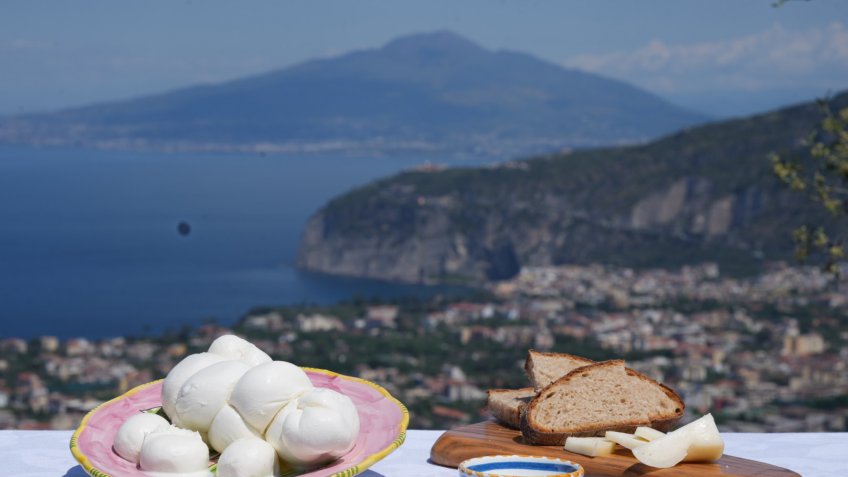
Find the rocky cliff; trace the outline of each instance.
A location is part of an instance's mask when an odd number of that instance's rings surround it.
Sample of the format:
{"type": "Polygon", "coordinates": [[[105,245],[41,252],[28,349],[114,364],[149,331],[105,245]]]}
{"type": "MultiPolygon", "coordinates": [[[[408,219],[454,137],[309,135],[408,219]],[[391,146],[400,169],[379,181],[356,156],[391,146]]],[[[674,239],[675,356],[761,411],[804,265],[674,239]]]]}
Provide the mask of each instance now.
{"type": "MultiPolygon", "coordinates": [[[[668,266],[710,260],[719,262],[726,270],[746,271],[764,260],[791,258],[790,230],[808,221],[826,220],[818,208],[784,187],[773,177],[767,156],[771,151],[795,156],[804,154],[803,138],[822,118],[816,104],[805,104],[758,116],[712,124],[684,131],[643,146],[593,150],[545,156],[487,168],[408,172],[373,183],[334,199],[310,219],[302,238],[298,259],[300,267],[327,273],[413,282],[474,281],[510,277],[524,265],[599,262],[635,266],[668,266]]],[[[848,105],[848,93],[835,98],[837,105],[848,105]]]]}

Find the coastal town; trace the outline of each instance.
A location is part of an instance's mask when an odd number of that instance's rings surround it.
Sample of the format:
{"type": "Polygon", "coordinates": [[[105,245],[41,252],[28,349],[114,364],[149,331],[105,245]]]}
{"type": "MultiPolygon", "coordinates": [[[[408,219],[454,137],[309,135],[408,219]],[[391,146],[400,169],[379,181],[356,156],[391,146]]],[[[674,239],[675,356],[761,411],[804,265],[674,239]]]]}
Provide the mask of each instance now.
{"type": "Polygon", "coordinates": [[[469,296],[383,302],[356,300],[329,306],[304,305],[252,310],[235,324],[208,323],[147,337],[119,337],[97,340],[43,336],[32,339],[0,338],[0,429],[67,429],[76,427],[87,411],[139,385],[161,378],[184,356],[203,350],[217,337],[228,332],[242,335],[277,359],[356,376],[382,385],[410,409],[412,429],[442,429],[486,419],[486,389],[526,387],[522,366],[528,349],[569,353],[597,360],[621,358],[630,366],[675,389],[687,403],[687,419],[711,411],[722,430],[749,432],[813,432],[848,431],[848,285],[818,268],[772,264],[756,277],[738,278],[723,275],[717,264],[707,263],[674,270],[637,270],[599,265],[525,268],[516,276],[469,296]]]}

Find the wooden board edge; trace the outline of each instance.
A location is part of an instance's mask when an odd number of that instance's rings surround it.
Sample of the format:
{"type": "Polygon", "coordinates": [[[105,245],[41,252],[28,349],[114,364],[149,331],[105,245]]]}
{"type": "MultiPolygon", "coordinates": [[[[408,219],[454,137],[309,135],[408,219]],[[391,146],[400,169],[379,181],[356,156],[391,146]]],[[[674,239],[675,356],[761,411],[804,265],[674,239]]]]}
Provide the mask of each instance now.
{"type": "MultiPolygon", "coordinates": [[[[532,455],[534,450],[541,450],[536,454],[564,458],[574,455],[575,459],[583,458],[587,474],[595,471],[591,461],[585,461],[584,457],[550,446],[531,446],[510,440],[505,441],[502,436],[489,439],[481,437],[480,430],[483,426],[496,426],[508,432],[519,432],[504,428],[492,420],[480,423],[458,427],[444,432],[431,447],[430,462],[445,467],[456,468],[465,459],[487,455],[532,455]],[[521,446],[518,452],[514,446],[521,446]],[[479,448],[480,451],[468,450],[479,448]]],[[[801,475],[789,469],[762,462],[729,455],[725,455],[716,464],[720,467],[714,475],[738,476],[746,474],[726,473],[721,469],[752,466],[761,468],[756,473],[747,475],[761,477],[801,477],[801,475]]],[[[622,475],[643,475],[666,469],[655,469],[636,462],[622,470],[622,475]]],[[[692,474],[685,472],[700,464],[689,463],[690,469],[678,468],[682,475],[709,475],[702,472],[692,474]]],[[[616,454],[623,456],[625,451],[620,451],[616,454]]]]}

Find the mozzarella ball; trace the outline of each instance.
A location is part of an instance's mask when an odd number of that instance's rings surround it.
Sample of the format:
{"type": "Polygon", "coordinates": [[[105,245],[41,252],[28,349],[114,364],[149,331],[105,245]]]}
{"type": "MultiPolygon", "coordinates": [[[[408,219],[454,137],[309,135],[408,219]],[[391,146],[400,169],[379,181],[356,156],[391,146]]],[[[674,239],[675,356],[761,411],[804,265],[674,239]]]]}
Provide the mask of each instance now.
{"type": "Polygon", "coordinates": [[[297,366],[287,362],[279,361],[274,361],[251,368],[239,381],[230,397],[230,403],[248,424],[262,434],[278,411],[292,400],[313,387],[311,382],[305,372],[297,366]]]}
{"type": "Polygon", "coordinates": [[[180,390],[175,403],[175,411],[181,427],[206,433],[209,429],[213,420],[218,413],[226,404],[237,382],[251,368],[240,361],[227,360],[214,364],[199,371],[190,377],[184,384],[180,390]]]}
{"type": "Polygon", "coordinates": [[[334,460],[349,452],[355,443],[360,427],[359,417],[354,404],[348,397],[329,389],[315,388],[289,404],[279,412],[270,425],[266,433],[266,439],[275,449],[283,460],[297,466],[306,466],[324,463],[334,460]]]}
{"type": "Polygon", "coordinates": [[[163,382],[162,391],[162,399],[163,409],[174,425],[181,425],[176,414],[176,401],[180,390],[185,382],[192,376],[199,371],[207,367],[225,360],[222,356],[210,353],[196,353],[188,356],[178,363],[168,374],[163,382]]]}
{"type": "Polygon", "coordinates": [[[247,425],[235,409],[228,405],[224,405],[220,410],[212,422],[208,434],[208,441],[212,448],[219,452],[223,452],[230,444],[237,440],[245,438],[262,438],[261,434],[251,427],[247,425]]]}
{"type": "Polygon", "coordinates": [[[119,428],[114,440],[113,447],[116,453],[126,460],[137,464],[139,461],[139,456],[143,442],[148,434],[154,431],[168,429],[170,425],[167,420],[158,415],[150,413],[138,413],[126,420],[119,428]]]}
{"type": "Polygon", "coordinates": [[[210,346],[208,351],[221,356],[227,359],[238,360],[252,367],[272,361],[268,355],[253,344],[235,335],[223,335],[216,339],[210,346]]]}
{"type": "Polygon", "coordinates": [[[251,437],[237,440],[227,447],[218,460],[217,477],[274,477],[280,475],[279,463],[274,448],[261,438],[251,437]]]}
{"type": "Polygon", "coordinates": [[[145,439],[141,449],[139,465],[142,471],[160,473],[190,473],[207,471],[209,463],[209,450],[202,440],[199,433],[171,426],[167,429],[149,433],[145,439]]]}

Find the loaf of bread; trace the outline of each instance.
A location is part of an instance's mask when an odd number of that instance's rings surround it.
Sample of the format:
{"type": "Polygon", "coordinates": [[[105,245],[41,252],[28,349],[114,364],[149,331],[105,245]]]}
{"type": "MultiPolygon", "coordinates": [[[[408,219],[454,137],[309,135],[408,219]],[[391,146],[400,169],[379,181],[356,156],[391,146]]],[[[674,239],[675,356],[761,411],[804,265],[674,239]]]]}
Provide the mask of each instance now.
{"type": "MultiPolygon", "coordinates": [[[[528,443],[542,445],[562,445],[567,437],[601,435],[610,430],[633,432],[637,426],[648,426],[661,430],[667,430],[683,415],[684,403],[673,391],[642,374],[627,368],[623,360],[611,360],[578,367],[543,388],[526,406],[521,414],[520,427],[523,437],[528,443]]],[[[534,360],[533,369],[541,369],[543,360],[534,360]]]]}
{"type": "Polygon", "coordinates": [[[530,350],[525,362],[525,371],[533,388],[509,389],[493,389],[488,391],[487,406],[490,414],[504,424],[517,429],[519,425],[521,412],[529,400],[535,396],[537,392],[559,378],[578,367],[593,363],[593,361],[580,357],[563,353],[549,353],[530,350]]]}
{"type": "Polygon", "coordinates": [[[570,372],[575,368],[594,363],[594,361],[585,358],[564,353],[559,353],[541,352],[530,349],[525,362],[525,371],[532,386],[539,391],[570,372]]]}
{"type": "Polygon", "coordinates": [[[489,413],[499,421],[507,426],[518,429],[520,421],[520,414],[524,407],[536,394],[534,388],[529,387],[514,390],[506,389],[494,389],[488,390],[487,401],[487,406],[489,413]]]}

